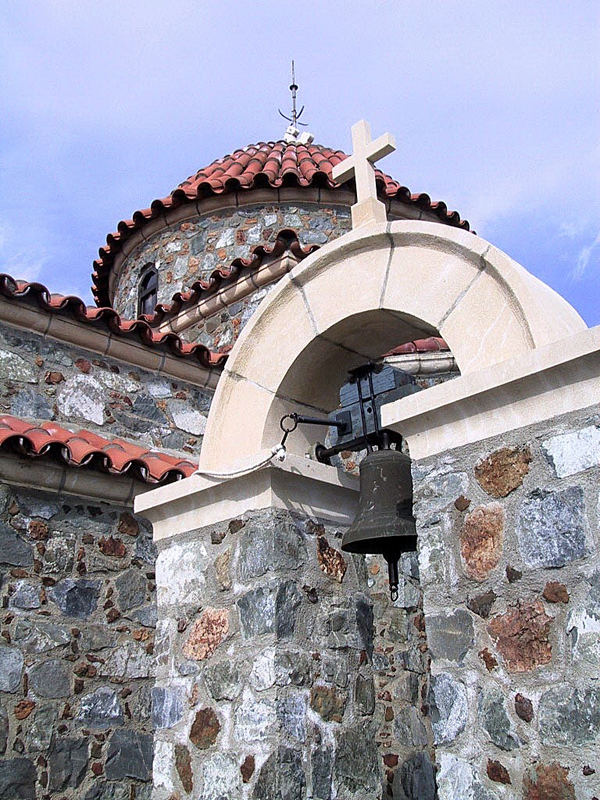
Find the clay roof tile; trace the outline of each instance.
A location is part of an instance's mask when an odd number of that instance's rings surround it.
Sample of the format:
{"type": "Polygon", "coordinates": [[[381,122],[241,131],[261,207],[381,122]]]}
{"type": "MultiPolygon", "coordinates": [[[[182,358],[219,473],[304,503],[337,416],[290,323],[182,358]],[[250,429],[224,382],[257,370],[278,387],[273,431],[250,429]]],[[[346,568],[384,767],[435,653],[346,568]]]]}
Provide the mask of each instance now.
{"type": "MultiPolygon", "coordinates": [[[[99,258],[94,262],[93,283],[92,289],[98,305],[109,305],[108,281],[115,257],[126,239],[152,219],[160,217],[166,209],[186,202],[201,201],[203,197],[237,191],[246,191],[265,186],[275,188],[291,185],[303,187],[324,186],[333,190],[339,188],[331,178],[332,167],[347,157],[344,152],[315,144],[306,145],[294,142],[270,141],[247,146],[217,160],[193,174],[175,188],[167,197],[153,202],[149,209],[135,212],[130,220],[118,222],[116,233],[108,234],[106,244],[99,249],[99,258]]],[[[428,194],[414,194],[377,168],[376,181],[380,195],[385,199],[395,199],[425,209],[436,215],[445,224],[469,230],[469,223],[456,212],[449,212],[444,202],[432,202],[428,194]]]]}
{"type": "Polygon", "coordinates": [[[138,477],[150,484],[187,477],[195,471],[196,465],[187,459],[136,445],[120,439],[111,440],[86,430],[70,431],[53,422],[44,422],[39,425],[8,415],[0,416],[0,447],[10,447],[11,443],[19,445],[18,451],[26,456],[35,457],[48,454],[72,466],[82,466],[92,463],[110,473],[119,474],[134,470],[138,477]]]}

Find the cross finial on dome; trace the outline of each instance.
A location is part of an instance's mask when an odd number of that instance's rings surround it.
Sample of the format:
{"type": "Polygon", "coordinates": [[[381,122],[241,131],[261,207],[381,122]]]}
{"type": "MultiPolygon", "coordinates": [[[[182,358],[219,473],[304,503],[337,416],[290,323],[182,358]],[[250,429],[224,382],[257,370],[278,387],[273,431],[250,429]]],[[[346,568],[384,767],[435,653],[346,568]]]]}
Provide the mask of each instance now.
{"type": "Polygon", "coordinates": [[[353,229],[367,224],[387,222],[385,206],[377,197],[374,162],[394,151],[396,147],[394,137],[388,133],[384,134],[372,141],[370,126],[364,119],[352,126],[352,133],[353,155],[334,166],[332,172],[332,178],[338,183],[342,183],[354,176],[356,184],[357,203],[351,207],[353,229]]]}
{"type": "Polygon", "coordinates": [[[298,121],[304,111],[304,104],[298,113],[296,106],[296,95],[298,88],[295,79],[295,64],[293,59],[291,62],[291,71],[292,81],[289,88],[292,96],[292,111],[290,117],[286,116],[279,108],[280,115],[291,123],[286,130],[283,140],[289,143],[298,142],[304,144],[310,144],[314,138],[313,134],[306,132],[300,134],[299,126],[306,126],[308,123],[298,121]]]}

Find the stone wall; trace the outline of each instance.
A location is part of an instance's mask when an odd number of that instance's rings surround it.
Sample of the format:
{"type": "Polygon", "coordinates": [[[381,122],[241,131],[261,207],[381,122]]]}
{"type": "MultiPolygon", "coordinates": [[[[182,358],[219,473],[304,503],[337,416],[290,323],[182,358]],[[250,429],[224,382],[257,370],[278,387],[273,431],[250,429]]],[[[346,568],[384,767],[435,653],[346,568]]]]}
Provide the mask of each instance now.
{"type": "Polygon", "coordinates": [[[600,415],[597,409],[560,418],[443,454],[413,465],[415,508],[419,532],[419,558],[432,677],[429,697],[438,768],[439,800],[501,798],[591,800],[600,796],[598,748],[600,729],[600,689],[598,685],[600,614],[600,572],[597,559],[600,470],[600,415]]]}
{"type": "Polygon", "coordinates": [[[69,346],[0,324],[0,414],[6,413],[27,419],[52,420],[70,429],[85,428],[107,437],[139,441],[143,445],[193,453],[199,453],[212,393],[179,380],[174,380],[91,353],[75,346],[69,346]]]}
{"type": "MultiPolygon", "coordinates": [[[[138,285],[140,272],[149,263],[154,265],[159,273],[158,302],[168,303],[175,292],[184,290],[200,279],[207,279],[214,270],[228,267],[237,257],[248,258],[256,244],[272,245],[281,229],[291,229],[297,233],[301,245],[324,244],[350,230],[350,208],[342,206],[327,207],[316,204],[265,204],[228,209],[196,217],[169,227],[152,235],[129,254],[121,269],[114,293],[113,306],[126,318],[137,318],[138,285]]],[[[224,331],[220,336],[222,348],[227,335],[224,331]]]]}
{"type": "Polygon", "coordinates": [[[0,653],[0,796],[3,800],[43,798],[78,800],[147,800],[151,793],[152,741],[151,703],[154,669],[153,647],[156,622],[154,567],[155,553],[149,524],[126,510],[84,500],[23,491],[6,486],[0,486],[0,593],[2,599],[0,653]]]}
{"type": "Polygon", "coordinates": [[[177,796],[205,800],[236,798],[304,800],[380,799],[382,774],[376,743],[378,725],[374,681],[373,608],[367,593],[364,559],[343,557],[339,551],[339,530],[281,511],[248,512],[243,518],[161,542],[157,565],[157,595],[159,614],[157,634],[157,693],[162,699],[162,710],[155,741],[155,800],[177,796]]]}

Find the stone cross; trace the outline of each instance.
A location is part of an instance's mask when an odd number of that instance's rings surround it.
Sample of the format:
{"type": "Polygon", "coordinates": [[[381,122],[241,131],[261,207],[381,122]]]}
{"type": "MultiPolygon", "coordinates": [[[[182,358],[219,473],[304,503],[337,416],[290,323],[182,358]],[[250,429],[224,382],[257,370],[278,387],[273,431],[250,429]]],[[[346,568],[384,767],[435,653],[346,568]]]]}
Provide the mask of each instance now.
{"type": "Polygon", "coordinates": [[[394,137],[387,132],[373,141],[371,137],[370,126],[364,119],[352,126],[352,137],[353,155],[336,165],[332,171],[332,178],[339,184],[354,176],[356,184],[357,202],[351,207],[353,228],[372,223],[385,223],[387,219],[385,206],[377,197],[374,163],[396,149],[394,137]]]}

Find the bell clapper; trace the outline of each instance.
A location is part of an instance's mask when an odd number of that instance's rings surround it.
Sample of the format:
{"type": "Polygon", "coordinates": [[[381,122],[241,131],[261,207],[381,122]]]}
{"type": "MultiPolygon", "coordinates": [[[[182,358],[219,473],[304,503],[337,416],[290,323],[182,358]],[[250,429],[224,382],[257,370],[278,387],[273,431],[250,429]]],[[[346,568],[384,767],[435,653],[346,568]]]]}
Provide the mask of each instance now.
{"type": "Polygon", "coordinates": [[[388,555],[384,554],[384,558],[386,559],[388,566],[388,573],[390,589],[390,594],[392,602],[395,602],[398,598],[398,592],[399,576],[398,565],[399,557],[396,555],[388,555]]]}

